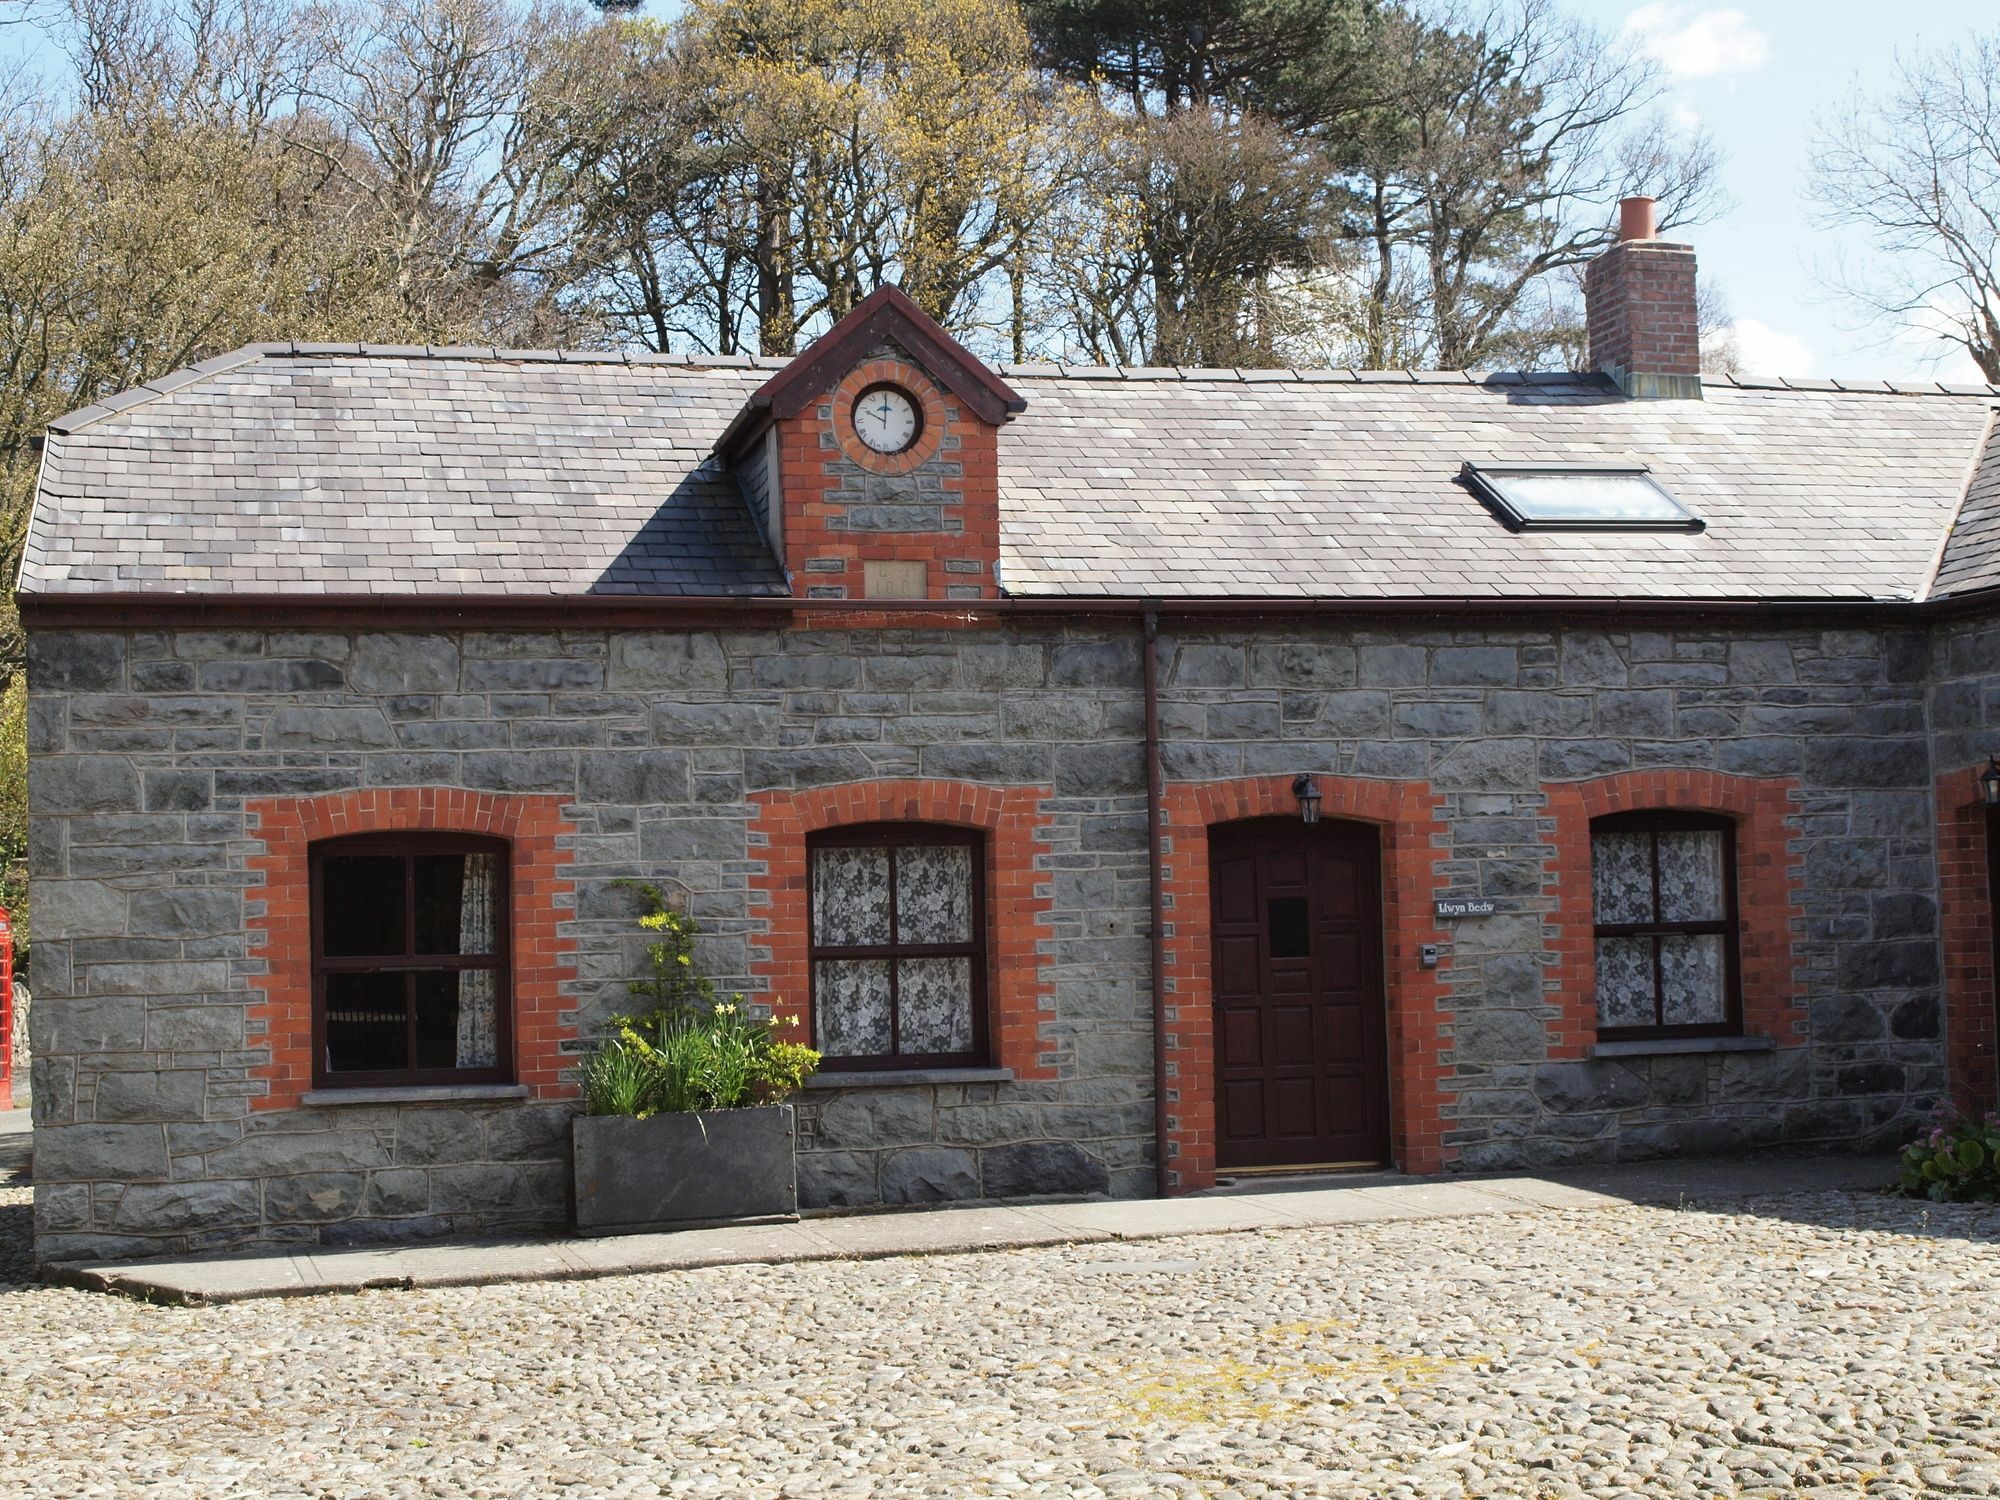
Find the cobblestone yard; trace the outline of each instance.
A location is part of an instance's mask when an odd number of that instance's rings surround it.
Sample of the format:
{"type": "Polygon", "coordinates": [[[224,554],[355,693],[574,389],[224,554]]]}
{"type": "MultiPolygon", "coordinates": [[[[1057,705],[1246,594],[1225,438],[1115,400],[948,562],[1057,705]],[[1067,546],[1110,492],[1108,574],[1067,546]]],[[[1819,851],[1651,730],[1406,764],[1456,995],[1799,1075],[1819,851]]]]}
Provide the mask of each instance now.
{"type": "Polygon", "coordinates": [[[8,1386],[0,1429],[0,1494],[12,1496],[1271,1496],[1992,1494],[2000,1489],[2000,1213],[1833,1194],[1760,1200],[1746,1213],[1624,1207],[924,1259],[718,1269],[645,1277],[168,1309],[26,1283],[27,1191],[1,1192],[0,1337],[8,1386]]]}

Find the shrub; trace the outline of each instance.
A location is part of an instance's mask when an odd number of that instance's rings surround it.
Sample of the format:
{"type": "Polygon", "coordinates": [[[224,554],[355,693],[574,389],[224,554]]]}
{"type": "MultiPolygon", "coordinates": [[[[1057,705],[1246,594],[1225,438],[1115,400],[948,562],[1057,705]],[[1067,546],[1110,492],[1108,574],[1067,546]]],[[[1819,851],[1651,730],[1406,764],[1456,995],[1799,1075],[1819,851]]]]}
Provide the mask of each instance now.
{"type": "Polygon", "coordinates": [[[1900,1189],[1905,1195],[1925,1197],[1938,1202],[2000,1202],[2000,1115],[1990,1112],[1979,1120],[1946,1107],[1940,1109],[1931,1130],[1902,1149],[1900,1189]]]}
{"type": "Polygon", "coordinates": [[[740,995],[722,1003],[715,1000],[712,982],[695,970],[692,952],[701,927],[691,915],[671,909],[657,886],[621,881],[642,893],[648,907],[638,923],[653,938],[647,945],[647,974],[629,985],[633,998],[654,1002],[642,1015],[615,1017],[581,1071],[585,1103],[589,1114],[646,1116],[655,1113],[729,1109],[778,1102],[797,1090],[818,1066],[821,1054],[799,1043],[784,1040],[778,1023],[749,1014],[740,995]]]}

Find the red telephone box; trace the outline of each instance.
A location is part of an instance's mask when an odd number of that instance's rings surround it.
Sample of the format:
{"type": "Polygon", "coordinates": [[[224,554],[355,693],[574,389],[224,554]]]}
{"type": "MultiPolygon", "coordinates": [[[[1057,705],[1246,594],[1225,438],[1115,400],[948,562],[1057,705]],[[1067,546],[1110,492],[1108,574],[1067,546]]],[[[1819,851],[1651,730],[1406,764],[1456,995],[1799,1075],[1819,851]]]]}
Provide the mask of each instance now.
{"type": "Polygon", "coordinates": [[[14,1005],[13,1000],[13,942],[11,916],[4,908],[0,908],[0,1111],[14,1108],[12,1090],[14,1005]]]}

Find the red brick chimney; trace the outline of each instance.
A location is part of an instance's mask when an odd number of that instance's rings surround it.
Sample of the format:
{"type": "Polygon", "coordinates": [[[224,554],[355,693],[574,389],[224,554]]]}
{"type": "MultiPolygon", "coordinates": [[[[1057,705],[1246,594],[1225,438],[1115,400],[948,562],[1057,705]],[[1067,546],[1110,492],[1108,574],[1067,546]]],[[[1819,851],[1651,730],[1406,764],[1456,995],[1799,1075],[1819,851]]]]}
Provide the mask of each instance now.
{"type": "Polygon", "coordinates": [[[1620,201],[1619,240],[1586,267],[1585,284],[1589,365],[1612,376],[1628,396],[1638,399],[1701,399],[1695,253],[1691,246],[1657,240],[1653,198],[1633,197],[1620,201]]]}

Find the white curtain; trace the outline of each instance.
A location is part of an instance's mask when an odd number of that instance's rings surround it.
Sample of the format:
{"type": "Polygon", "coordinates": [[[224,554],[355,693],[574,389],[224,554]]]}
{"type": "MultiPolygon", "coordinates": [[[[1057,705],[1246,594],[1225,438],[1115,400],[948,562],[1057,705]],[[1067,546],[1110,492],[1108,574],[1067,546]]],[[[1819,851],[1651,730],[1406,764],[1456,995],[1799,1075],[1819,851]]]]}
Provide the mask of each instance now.
{"type": "MultiPolygon", "coordinates": [[[[460,973],[457,1024],[456,1063],[459,1068],[492,1068],[497,1060],[495,974],[490,970],[468,970],[460,973]]],[[[483,853],[465,855],[461,903],[460,954],[486,954],[494,951],[497,936],[498,856],[483,853]]]]}

